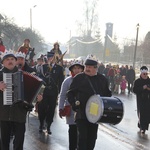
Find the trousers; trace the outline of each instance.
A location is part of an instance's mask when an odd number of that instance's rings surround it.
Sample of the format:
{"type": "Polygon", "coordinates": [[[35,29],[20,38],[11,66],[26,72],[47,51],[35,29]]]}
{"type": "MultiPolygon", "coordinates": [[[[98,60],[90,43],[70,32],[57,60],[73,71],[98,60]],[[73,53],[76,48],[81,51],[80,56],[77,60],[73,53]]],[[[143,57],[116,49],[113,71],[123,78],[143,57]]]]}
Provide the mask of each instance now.
{"type": "Polygon", "coordinates": [[[10,136],[13,129],[14,138],[13,145],[13,149],[16,150],[23,150],[24,139],[25,129],[25,123],[12,122],[8,121],[2,121],[0,122],[1,126],[0,128],[1,130],[1,150],[9,150],[10,142],[10,136]]]}
{"type": "Polygon", "coordinates": [[[77,126],[75,125],[69,125],[69,131],[68,129],[69,137],[69,150],[76,150],[77,148],[77,126]]]}
{"type": "Polygon", "coordinates": [[[53,119],[55,112],[56,105],[58,93],[57,92],[52,94],[51,94],[50,90],[48,93],[47,89],[43,94],[43,99],[38,105],[38,115],[40,123],[40,127],[42,128],[44,124],[44,121],[46,121],[47,126],[47,130],[49,130],[51,125],[53,121],[53,119]]]}
{"type": "Polygon", "coordinates": [[[78,133],[78,143],[77,150],[93,150],[95,146],[95,143],[97,138],[98,124],[94,124],[89,122],[89,121],[81,119],[80,119],[76,120],[76,121],[78,133]]]}

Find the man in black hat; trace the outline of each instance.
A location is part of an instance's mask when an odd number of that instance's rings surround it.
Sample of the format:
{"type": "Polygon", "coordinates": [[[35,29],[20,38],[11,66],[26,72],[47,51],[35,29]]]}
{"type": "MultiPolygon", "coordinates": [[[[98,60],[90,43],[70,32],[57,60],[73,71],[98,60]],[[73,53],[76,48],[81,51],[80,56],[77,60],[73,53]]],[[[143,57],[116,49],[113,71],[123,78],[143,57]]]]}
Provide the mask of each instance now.
{"type": "Polygon", "coordinates": [[[79,135],[78,140],[78,150],[93,150],[95,146],[95,143],[97,138],[98,124],[91,123],[88,121],[85,113],[86,105],[87,102],[90,97],[91,96],[95,94],[100,94],[98,95],[110,97],[111,96],[111,92],[108,87],[108,83],[106,78],[102,75],[97,72],[98,68],[98,61],[97,61],[95,56],[91,55],[88,55],[87,59],[85,61],[85,65],[84,72],[79,74],[76,76],[74,78],[72,82],[68,91],[68,100],[70,104],[71,104],[74,111],[76,111],[75,121],[76,121],[78,131],[79,135]]]}
{"type": "Polygon", "coordinates": [[[140,129],[141,134],[145,134],[145,131],[149,129],[148,128],[150,121],[150,80],[148,76],[148,68],[146,66],[142,66],[140,69],[141,73],[139,78],[135,80],[133,88],[133,92],[136,94],[137,100],[137,114],[139,119],[138,124],[138,126],[140,129]]]}
{"type": "MultiPolygon", "coordinates": [[[[13,104],[7,103],[7,99],[8,98],[4,99],[4,92],[5,92],[7,87],[5,82],[3,73],[14,73],[18,71],[18,69],[16,66],[16,61],[17,59],[14,54],[9,51],[8,52],[6,51],[2,59],[3,67],[1,71],[0,72],[0,122],[1,128],[0,126],[1,132],[0,130],[1,136],[1,150],[9,150],[10,138],[11,132],[13,126],[14,136],[13,149],[16,150],[23,150],[24,137],[25,133],[25,126],[27,110],[25,106],[21,103],[13,104]]],[[[13,102],[13,97],[12,100],[11,102],[13,102]]],[[[10,92],[12,92],[11,90],[10,92]]]]}
{"type": "Polygon", "coordinates": [[[43,94],[43,99],[39,102],[38,107],[38,114],[40,123],[39,132],[42,132],[44,123],[44,121],[46,121],[47,129],[47,133],[50,134],[51,134],[50,127],[53,121],[53,119],[55,111],[56,104],[58,95],[60,91],[61,85],[64,79],[63,67],[59,65],[56,64],[55,61],[54,53],[52,52],[48,52],[47,54],[48,64],[44,64],[43,67],[43,77],[42,77],[45,82],[45,88],[43,94]]]}

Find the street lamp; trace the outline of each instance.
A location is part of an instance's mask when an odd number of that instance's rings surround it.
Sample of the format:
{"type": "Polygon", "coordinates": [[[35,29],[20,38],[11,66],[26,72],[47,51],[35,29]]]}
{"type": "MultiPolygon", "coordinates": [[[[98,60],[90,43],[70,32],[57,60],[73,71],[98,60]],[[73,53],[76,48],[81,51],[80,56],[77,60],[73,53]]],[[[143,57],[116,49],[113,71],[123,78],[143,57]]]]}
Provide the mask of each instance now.
{"type": "MultiPolygon", "coordinates": [[[[32,8],[30,8],[30,28],[32,31],[32,8]]],[[[34,5],[33,8],[34,8],[38,5],[34,5]]]]}
{"type": "Polygon", "coordinates": [[[133,66],[134,70],[135,68],[136,56],[137,46],[138,40],[139,28],[139,22],[136,26],[137,30],[136,35],[136,40],[134,53],[133,66]]]}
{"type": "Polygon", "coordinates": [[[0,38],[1,36],[1,29],[2,31],[1,27],[2,28],[1,24],[1,20],[5,19],[4,18],[0,13],[0,38]]]}
{"type": "Polygon", "coordinates": [[[107,39],[108,37],[106,32],[105,37],[104,45],[103,58],[103,63],[105,63],[106,53],[107,43],[107,39]]]}

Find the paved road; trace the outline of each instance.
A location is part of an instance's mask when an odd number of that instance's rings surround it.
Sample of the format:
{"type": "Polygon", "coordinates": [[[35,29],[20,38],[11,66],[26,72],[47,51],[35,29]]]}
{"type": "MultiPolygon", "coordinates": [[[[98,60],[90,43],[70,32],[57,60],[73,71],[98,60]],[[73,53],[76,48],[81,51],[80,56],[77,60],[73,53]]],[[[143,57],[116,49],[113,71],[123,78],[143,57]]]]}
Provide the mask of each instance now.
{"type": "MultiPolygon", "coordinates": [[[[52,131],[52,135],[47,135],[47,133],[46,132],[41,134],[38,133],[38,121],[36,116],[30,115],[30,121],[27,127],[27,129],[24,147],[25,147],[25,150],[68,150],[68,127],[65,122],[65,119],[60,119],[57,114],[56,114],[54,122],[52,125],[51,129],[52,131]]],[[[96,144],[95,150],[101,150],[99,149],[106,150],[123,150],[134,149],[133,146],[128,143],[124,142],[124,140],[122,137],[121,139],[117,137],[116,132],[112,131],[104,126],[102,125],[99,126],[99,127],[97,143],[96,144]]]]}
{"type": "MultiPolygon", "coordinates": [[[[123,95],[119,94],[121,95],[116,95],[123,101],[124,105],[124,116],[122,121],[118,125],[100,124],[99,123],[98,137],[95,148],[95,150],[145,150],[149,150],[150,144],[149,139],[150,135],[149,131],[143,136],[138,132],[139,130],[137,127],[137,120],[136,101],[135,96],[134,94],[128,95],[127,94],[123,95]]],[[[38,130],[39,124],[36,114],[33,112],[29,117],[29,123],[27,123],[26,133],[24,147],[25,150],[68,150],[68,127],[65,122],[65,118],[61,120],[58,116],[57,111],[58,113],[58,108],[56,108],[56,112],[55,116],[54,121],[51,128],[52,132],[52,135],[47,135],[46,131],[45,133],[39,134],[38,130]]]]}

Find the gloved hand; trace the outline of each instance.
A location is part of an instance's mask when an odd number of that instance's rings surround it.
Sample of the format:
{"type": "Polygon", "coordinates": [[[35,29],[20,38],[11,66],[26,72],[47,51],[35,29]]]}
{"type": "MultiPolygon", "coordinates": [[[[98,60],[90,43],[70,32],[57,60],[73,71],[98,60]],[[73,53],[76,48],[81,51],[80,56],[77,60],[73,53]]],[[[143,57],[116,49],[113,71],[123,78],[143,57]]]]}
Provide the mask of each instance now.
{"type": "Polygon", "coordinates": [[[34,108],[33,104],[30,104],[24,103],[24,106],[27,111],[32,111],[33,107],[34,108]]]}

